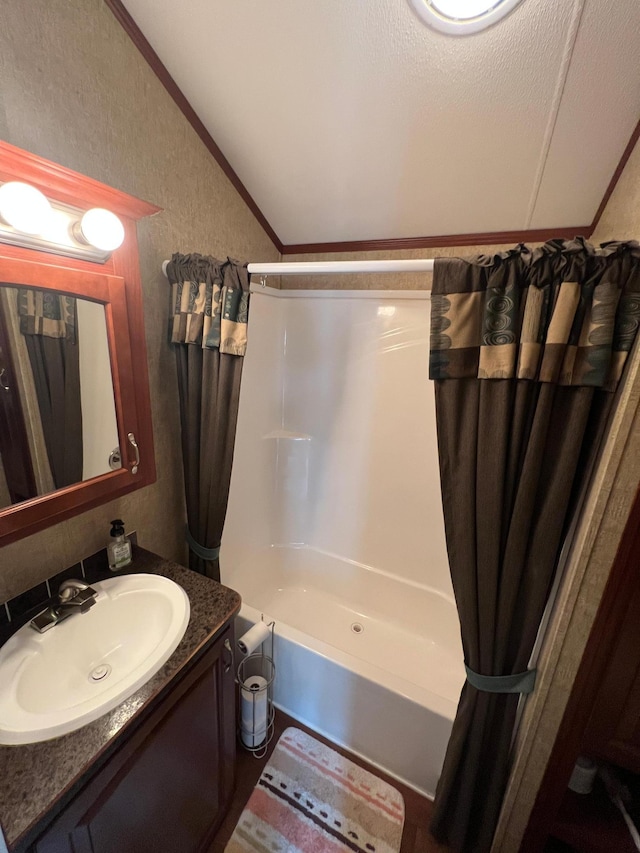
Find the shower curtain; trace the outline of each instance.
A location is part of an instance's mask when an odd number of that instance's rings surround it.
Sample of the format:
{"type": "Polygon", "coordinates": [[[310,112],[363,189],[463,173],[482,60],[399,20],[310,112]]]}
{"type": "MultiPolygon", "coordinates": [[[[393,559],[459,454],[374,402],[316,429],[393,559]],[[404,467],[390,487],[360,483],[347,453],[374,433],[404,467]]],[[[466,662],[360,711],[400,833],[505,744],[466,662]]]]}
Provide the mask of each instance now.
{"type": "Polygon", "coordinates": [[[175,347],[178,378],[187,522],[186,538],[189,546],[189,568],[220,581],[219,552],[229,493],[238,409],[243,358],[246,351],[249,302],[249,276],[246,265],[229,259],[223,263],[209,256],[173,254],[166,272],[172,287],[172,312],[170,338],[175,347]]]}
{"type": "Polygon", "coordinates": [[[36,389],[25,339],[20,330],[20,319],[18,311],[18,288],[3,286],[0,290],[0,311],[4,316],[6,333],[8,337],[8,346],[14,360],[17,389],[25,420],[29,453],[35,479],[37,495],[43,495],[54,490],[53,477],[49,463],[36,389]]]}
{"type": "Polygon", "coordinates": [[[83,478],[83,453],[79,350],[77,334],[77,310],[75,298],[56,294],[55,292],[20,288],[17,297],[21,331],[29,355],[46,449],[54,487],[59,488],[81,482],[83,478]]]}
{"type": "Polygon", "coordinates": [[[582,482],[640,322],[640,244],[633,242],[604,244],[599,250],[579,239],[574,241],[552,241],[533,251],[522,245],[496,256],[436,261],[433,280],[430,375],[435,381],[438,442],[447,547],[462,636],[467,674],[436,794],[431,830],[435,836],[461,853],[489,851],[508,777],[510,748],[519,694],[533,690],[536,673],[527,669],[556,568],[573,501],[582,482]]]}

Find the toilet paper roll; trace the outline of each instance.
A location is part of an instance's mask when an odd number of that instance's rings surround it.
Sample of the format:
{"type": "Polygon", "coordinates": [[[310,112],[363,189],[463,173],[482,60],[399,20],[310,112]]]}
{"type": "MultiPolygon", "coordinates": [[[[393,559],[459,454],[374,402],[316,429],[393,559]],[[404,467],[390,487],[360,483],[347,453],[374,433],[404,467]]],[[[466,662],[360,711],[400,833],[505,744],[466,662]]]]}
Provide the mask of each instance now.
{"type": "Polygon", "coordinates": [[[579,794],[588,794],[592,791],[597,771],[597,764],[592,760],[583,756],[579,756],[575,765],[568,784],[569,789],[579,794]]]}
{"type": "Polygon", "coordinates": [[[267,624],[261,621],[257,623],[238,640],[237,644],[240,651],[246,655],[250,654],[261,644],[270,637],[271,631],[267,624]]]}
{"type": "Polygon", "coordinates": [[[241,738],[244,745],[250,748],[258,747],[266,738],[267,734],[267,680],[260,676],[253,676],[244,680],[241,692],[241,738]]]}

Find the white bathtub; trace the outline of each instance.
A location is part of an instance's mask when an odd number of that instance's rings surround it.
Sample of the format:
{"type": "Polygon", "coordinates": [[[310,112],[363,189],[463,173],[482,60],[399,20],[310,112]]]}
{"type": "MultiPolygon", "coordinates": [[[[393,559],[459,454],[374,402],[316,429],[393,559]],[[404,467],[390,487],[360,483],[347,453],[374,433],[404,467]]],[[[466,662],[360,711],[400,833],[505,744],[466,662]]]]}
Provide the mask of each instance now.
{"type": "Polygon", "coordinates": [[[448,569],[439,482],[433,384],[428,379],[430,312],[424,292],[270,291],[252,296],[248,347],[243,374],[231,490],[221,552],[222,581],[240,591],[244,602],[238,631],[264,614],[277,622],[275,698],[278,707],[428,795],[434,793],[464,676],[458,623],[448,569]]]}
{"type": "Polygon", "coordinates": [[[275,704],[290,715],[425,794],[433,797],[464,676],[456,611],[453,601],[443,594],[309,548],[272,547],[235,567],[226,567],[223,580],[242,594],[243,604],[236,629],[238,637],[264,613],[266,621],[276,620],[275,658],[277,673],[274,692],[275,704]]]}

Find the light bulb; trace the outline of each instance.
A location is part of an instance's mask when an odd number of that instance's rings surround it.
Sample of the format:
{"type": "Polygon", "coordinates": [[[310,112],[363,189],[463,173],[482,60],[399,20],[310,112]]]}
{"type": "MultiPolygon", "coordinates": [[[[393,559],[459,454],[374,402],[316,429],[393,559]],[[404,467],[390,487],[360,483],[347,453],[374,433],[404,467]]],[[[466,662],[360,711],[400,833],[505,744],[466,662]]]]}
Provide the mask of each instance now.
{"type": "Polygon", "coordinates": [[[433,7],[448,18],[463,20],[481,16],[500,3],[495,0],[431,0],[433,7]]]}
{"type": "Polygon", "coordinates": [[[0,217],[17,230],[30,235],[40,234],[46,227],[51,216],[52,210],[50,203],[43,193],[31,185],[15,181],[11,181],[0,185],[0,217]]]}
{"type": "Polygon", "coordinates": [[[81,219],[80,228],[83,238],[91,245],[103,251],[112,251],[116,249],[122,244],[125,234],[123,224],[116,215],[104,208],[93,208],[86,212],[81,219]]]}
{"type": "Polygon", "coordinates": [[[408,0],[420,17],[435,30],[451,35],[462,35],[475,33],[495,24],[507,15],[520,4],[523,0],[408,0]]]}

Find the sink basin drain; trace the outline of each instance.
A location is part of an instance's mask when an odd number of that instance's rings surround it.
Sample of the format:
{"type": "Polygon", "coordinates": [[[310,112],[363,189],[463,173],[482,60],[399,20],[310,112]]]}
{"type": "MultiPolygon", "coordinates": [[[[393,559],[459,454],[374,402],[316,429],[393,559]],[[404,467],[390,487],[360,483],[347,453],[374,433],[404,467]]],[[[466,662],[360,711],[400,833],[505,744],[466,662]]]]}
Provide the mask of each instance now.
{"type": "Polygon", "coordinates": [[[110,675],[112,668],[109,664],[101,664],[96,667],[89,675],[89,679],[96,682],[104,679],[110,675]]]}
{"type": "Polygon", "coordinates": [[[364,627],[361,623],[357,622],[355,622],[351,624],[351,629],[353,633],[359,634],[363,633],[364,629],[364,627]]]}

